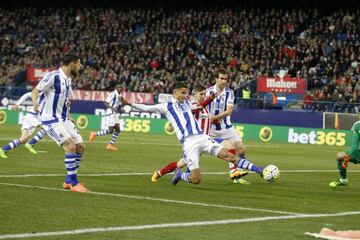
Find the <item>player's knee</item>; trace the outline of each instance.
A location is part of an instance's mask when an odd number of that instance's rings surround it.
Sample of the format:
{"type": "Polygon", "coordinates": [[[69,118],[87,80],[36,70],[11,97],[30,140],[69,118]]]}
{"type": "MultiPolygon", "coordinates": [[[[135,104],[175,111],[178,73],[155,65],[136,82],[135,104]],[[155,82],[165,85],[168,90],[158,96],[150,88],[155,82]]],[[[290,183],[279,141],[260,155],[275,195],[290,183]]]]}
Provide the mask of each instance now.
{"type": "Polygon", "coordinates": [[[345,153],[344,152],[341,152],[337,153],[337,161],[342,161],[344,159],[345,155],[345,153]]]}
{"type": "Polygon", "coordinates": [[[193,184],[199,184],[201,182],[201,178],[199,175],[198,177],[192,178],[191,181],[193,184]]]}
{"type": "Polygon", "coordinates": [[[76,146],[76,153],[83,154],[85,150],[85,145],[82,143],[78,144],[76,146]]]}
{"type": "Polygon", "coordinates": [[[112,127],[110,127],[109,130],[110,133],[113,133],[114,132],[114,128],[112,127]]]}

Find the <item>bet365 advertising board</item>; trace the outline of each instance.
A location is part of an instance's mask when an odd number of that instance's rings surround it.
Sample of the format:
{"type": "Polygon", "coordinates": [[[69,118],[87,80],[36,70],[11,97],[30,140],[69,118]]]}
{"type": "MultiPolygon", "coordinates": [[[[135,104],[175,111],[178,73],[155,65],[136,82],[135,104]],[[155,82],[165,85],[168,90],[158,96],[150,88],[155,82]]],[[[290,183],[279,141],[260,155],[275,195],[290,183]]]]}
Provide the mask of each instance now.
{"type": "MultiPolygon", "coordinates": [[[[266,142],[272,142],[306,144],[318,145],[339,146],[351,145],[352,131],[333,130],[329,130],[313,128],[303,128],[279,126],[263,125],[240,124],[234,123],[234,127],[237,132],[245,141],[266,142]]],[[[124,118],[121,122],[121,127],[124,132],[159,134],[167,134],[172,135],[175,133],[166,131],[166,127],[168,123],[165,119],[130,118],[129,118],[124,118]]],[[[72,117],[80,130],[98,130],[103,128],[104,124],[101,116],[81,114],[72,114],[72,117]]],[[[26,112],[20,112],[4,110],[0,110],[0,136],[1,134],[1,128],[4,128],[8,124],[22,124],[22,119],[26,112]]]]}

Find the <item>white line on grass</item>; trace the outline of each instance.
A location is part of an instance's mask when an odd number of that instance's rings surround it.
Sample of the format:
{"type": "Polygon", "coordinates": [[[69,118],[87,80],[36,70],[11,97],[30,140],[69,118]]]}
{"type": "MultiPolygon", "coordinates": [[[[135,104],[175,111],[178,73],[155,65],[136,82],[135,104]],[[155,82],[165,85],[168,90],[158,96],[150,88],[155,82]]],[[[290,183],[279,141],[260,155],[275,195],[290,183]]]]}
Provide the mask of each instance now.
{"type": "MultiPolygon", "coordinates": [[[[149,145],[168,146],[182,146],[178,143],[170,143],[158,141],[157,142],[151,141],[135,141],[133,142],[121,142],[118,144],[123,145],[133,145],[137,144],[144,145],[149,145]]],[[[250,144],[245,145],[248,147],[252,147],[271,148],[280,148],[280,147],[272,145],[270,145],[250,144]]],[[[93,144],[102,144],[107,143],[110,141],[94,141],[93,144]]],[[[6,137],[2,137],[4,138],[0,138],[0,140],[11,140],[14,138],[6,137]]],[[[53,142],[53,140],[47,139],[43,139],[40,141],[45,142],[53,142]]],[[[88,141],[85,141],[85,143],[88,143],[88,141]]]]}
{"type": "MultiPolygon", "coordinates": [[[[107,176],[149,176],[153,174],[154,173],[87,173],[89,174],[83,173],[85,174],[77,174],[80,176],[90,177],[107,176]]],[[[59,177],[64,176],[64,173],[54,174],[42,174],[38,173],[40,174],[16,174],[0,175],[0,178],[18,178],[37,177],[59,177]]],[[[281,170],[282,173],[331,173],[338,172],[338,170],[281,170]]],[[[203,175],[224,175],[228,174],[228,172],[202,172],[203,175]]],[[[360,172],[360,170],[348,170],[348,172],[360,172]]],[[[250,174],[255,173],[253,172],[249,172],[250,174]]]]}
{"type": "Polygon", "coordinates": [[[281,220],[296,219],[315,218],[330,217],[337,217],[353,215],[360,215],[360,211],[354,211],[352,212],[344,212],[328,214],[305,214],[301,215],[279,216],[257,217],[253,218],[221,220],[209,221],[185,222],[174,223],[160,224],[155,224],[132,226],[121,226],[117,227],[97,228],[76,229],[72,230],[60,231],[48,232],[32,233],[12,234],[0,235],[0,239],[28,238],[39,237],[61,236],[68,235],[75,235],[89,233],[114,232],[112,231],[129,231],[133,230],[136,231],[150,229],[168,228],[183,227],[206,226],[231,224],[260,222],[281,220]]]}
{"type": "MultiPolygon", "coordinates": [[[[90,192],[84,194],[89,194],[107,196],[118,197],[122,198],[137,199],[145,200],[162,202],[179,204],[188,205],[192,205],[206,207],[221,208],[226,209],[241,210],[261,212],[292,215],[302,215],[302,214],[291,212],[273,210],[256,208],[250,208],[235,206],[231,206],[206,203],[195,202],[166,199],[149,197],[132,195],[120,194],[116,193],[96,192],[90,192]]],[[[11,183],[0,183],[0,185],[17,187],[28,188],[47,190],[58,191],[69,191],[63,189],[32,185],[15,184],[11,183]]]]}

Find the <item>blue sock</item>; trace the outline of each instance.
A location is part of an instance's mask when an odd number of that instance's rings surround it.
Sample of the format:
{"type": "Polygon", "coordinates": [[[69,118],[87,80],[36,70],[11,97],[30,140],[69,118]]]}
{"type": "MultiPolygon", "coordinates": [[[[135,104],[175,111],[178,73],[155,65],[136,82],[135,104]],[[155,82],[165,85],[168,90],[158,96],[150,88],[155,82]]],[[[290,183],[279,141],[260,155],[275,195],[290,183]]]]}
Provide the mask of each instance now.
{"type": "Polygon", "coordinates": [[[181,179],[182,179],[187,182],[189,183],[190,181],[189,182],[189,177],[191,173],[187,173],[189,172],[185,173],[182,173],[181,175],[181,179]]]}
{"type": "Polygon", "coordinates": [[[109,134],[111,132],[107,129],[105,130],[103,130],[96,132],[96,136],[100,136],[109,134]]]}
{"type": "Polygon", "coordinates": [[[113,131],[115,132],[112,134],[112,138],[110,142],[108,143],[113,145],[114,145],[114,144],[118,137],[120,133],[120,132],[113,131]]]}
{"type": "Polygon", "coordinates": [[[29,141],[27,142],[32,145],[36,144],[39,140],[41,140],[46,134],[46,133],[44,129],[40,129],[42,130],[38,131],[36,135],[29,141]]]}
{"type": "Polygon", "coordinates": [[[249,161],[245,159],[239,158],[239,162],[238,160],[237,165],[239,168],[246,169],[256,172],[261,175],[261,168],[260,168],[254,164],[249,161]]]}
{"type": "Polygon", "coordinates": [[[76,168],[78,169],[79,168],[82,157],[82,155],[78,153],[76,153],[75,164],[76,162],[76,168]]]}
{"type": "Polygon", "coordinates": [[[12,149],[15,148],[21,144],[20,140],[18,139],[16,139],[12,141],[3,147],[2,150],[6,152],[7,151],[12,149]]]}
{"type": "Polygon", "coordinates": [[[70,183],[74,186],[78,184],[77,174],[76,159],[75,161],[77,154],[67,153],[65,155],[65,161],[64,159],[66,169],[67,171],[67,175],[64,182],[69,181],[66,183],[70,183]]]}

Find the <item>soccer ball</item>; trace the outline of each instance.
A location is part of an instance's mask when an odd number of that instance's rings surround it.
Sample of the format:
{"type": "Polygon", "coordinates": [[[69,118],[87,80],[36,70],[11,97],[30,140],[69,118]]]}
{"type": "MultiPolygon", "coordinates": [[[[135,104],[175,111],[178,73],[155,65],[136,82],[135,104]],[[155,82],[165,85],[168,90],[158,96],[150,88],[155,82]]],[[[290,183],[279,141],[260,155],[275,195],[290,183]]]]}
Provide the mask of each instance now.
{"type": "Polygon", "coordinates": [[[280,178],[280,171],[278,167],[274,165],[269,165],[265,167],[263,171],[263,177],[266,181],[271,182],[273,182],[280,178]]]}

